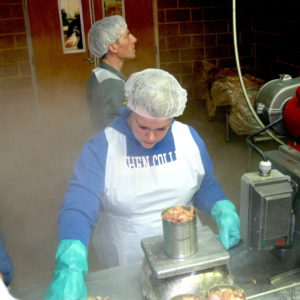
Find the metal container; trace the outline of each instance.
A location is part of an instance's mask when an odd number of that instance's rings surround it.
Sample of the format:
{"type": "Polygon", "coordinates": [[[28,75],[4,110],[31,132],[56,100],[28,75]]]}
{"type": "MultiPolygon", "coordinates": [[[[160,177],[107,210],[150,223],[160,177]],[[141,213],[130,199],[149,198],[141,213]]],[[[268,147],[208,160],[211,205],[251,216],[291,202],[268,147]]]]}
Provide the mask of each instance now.
{"type": "MultiPolygon", "coordinates": [[[[174,207],[170,207],[162,212],[163,231],[164,249],[165,253],[170,257],[175,258],[184,258],[192,255],[197,252],[198,248],[197,233],[197,215],[195,211],[193,218],[189,220],[182,222],[174,222],[165,220],[163,216],[167,211],[174,207]]],[[[186,210],[195,209],[189,206],[179,206],[186,210]]]]}
{"type": "Polygon", "coordinates": [[[177,259],[171,258],[164,252],[164,246],[163,235],[145,238],[140,242],[145,255],[141,270],[139,277],[141,281],[142,290],[144,297],[148,300],[170,300],[170,298],[184,294],[192,294],[199,295],[203,297],[209,289],[217,285],[233,284],[233,279],[227,268],[230,256],[228,252],[217,239],[215,233],[207,226],[198,226],[198,250],[195,254],[182,259],[177,259]]]}
{"type": "MultiPolygon", "coordinates": [[[[255,105],[257,113],[262,120],[267,125],[277,120],[282,114],[284,107],[288,100],[295,96],[296,89],[300,84],[300,77],[293,78],[287,74],[282,74],[279,79],[272,80],[264,84],[260,89],[256,96],[255,105]]],[[[275,131],[280,134],[286,134],[286,130],[282,121],[274,126],[275,131]]]]}
{"type": "Polygon", "coordinates": [[[179,275],[167,278],[157,279],[152,273],[150,267],[145,260],[142,268],[143,268],[140,275],[143,295],[148,300],[169,300],[180,295],[187,294],[200,295],[205,299],[205,295],[209,289],[217,285],[228,285],[233,284],[233,279],[226,265],[194,272],[187,274],[179,275]]]}

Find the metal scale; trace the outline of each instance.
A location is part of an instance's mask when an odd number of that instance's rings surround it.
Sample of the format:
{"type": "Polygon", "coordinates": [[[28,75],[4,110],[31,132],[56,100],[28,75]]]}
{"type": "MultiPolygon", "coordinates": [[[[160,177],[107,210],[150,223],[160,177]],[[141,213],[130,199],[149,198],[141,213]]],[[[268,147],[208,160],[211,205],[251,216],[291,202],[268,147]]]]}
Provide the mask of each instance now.
{"type": "Polygon", "coordinates": [[[149,300],[169,300],[173,297],[183,294],[195,294],[200,296],[205,294],[208,289],[216,285],[227,284],[232,284],[233,282],[228,269],[229,254],[217,239],[212,230],[206,226],[199,226],[197,231],[198,245],[198,249],[196,253],[187,257],[178,259],[173,258],[167,255],[164,250],[164,241],[163,236],[157,236],[146,238],[141,241],[141,245],[144,252],[145,256],[141,272],[142,287],[145,298],[149,300]]]}

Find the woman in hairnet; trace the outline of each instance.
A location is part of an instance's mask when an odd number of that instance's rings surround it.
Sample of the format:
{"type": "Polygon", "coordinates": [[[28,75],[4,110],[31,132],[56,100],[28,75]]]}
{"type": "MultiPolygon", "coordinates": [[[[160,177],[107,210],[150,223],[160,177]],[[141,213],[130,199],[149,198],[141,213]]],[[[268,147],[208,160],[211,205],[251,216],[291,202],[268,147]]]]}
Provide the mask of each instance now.
{"type": "Polygon", "coordinates": [[[235,206],[227,198],[214,175],[212,163],[203,141],[192,127],[172,119],[182,114],[186,106],[187,94],[172,75],[165,71],[157,69],[147,69],[131,75],[125,85],[125,92],[129,106],[123,110],[121,116],[115,119],[110,126],[101,131],[85,145],[76,162],[73,175],[69,183],[59,217],[59,243],[56,255],[56,269],[53,283],[48,292],[46,299],[87,299],[87,293],[84,278],[88,271],[87,258],[88,249],[93,228],[93,242],[101,265],[106,268],[140,261],[144,255],[139,242],[144,238],[162,234],[161,212],[166,208],[175,205],[187,205],[192,203],[212,217],[218,225],[220,240],[226,249],[238,244],[240,237],[239,227],[240,223],[235,206]]]}
{"type": "Polygon", "coordinates": [[[104,18],[94,24],[91,28],[88,35],[89,51],[97,58],[102,59],[99,67],[95,68],[87,83],[87,97],[90,114],[93,127],[97,132],[102,129],[111,121],[116,117],[120,115],[121,108],[124,107],[125,98],[124,91],[125,78],[121,73],[123,65],[126,60],[135,58],[135,45],[137,40],[128,30],[126,22],[122,16],[116,15],[104,18]]]}

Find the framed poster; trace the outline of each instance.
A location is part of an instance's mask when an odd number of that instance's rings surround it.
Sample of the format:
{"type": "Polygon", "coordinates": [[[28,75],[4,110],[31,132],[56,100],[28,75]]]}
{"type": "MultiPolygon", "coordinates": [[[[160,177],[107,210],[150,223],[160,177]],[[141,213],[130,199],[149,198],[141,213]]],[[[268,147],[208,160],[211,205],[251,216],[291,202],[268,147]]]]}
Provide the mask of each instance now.
{"type": "Polygon", "coordinates": [[[104,0],[102,1],[103,5],[103,9],[104,17],[107,17],[113,15],[120,15],[124,17],[125,17],[124,9],[124,5],[123,0],[104,0]]]}
{"type": "Polygon", "coordinates": [[[61,30],[61,35],[63,48],[63,52],[66,54],[71,53],[82,52],[86,51],[84,34],[83,33],[84,31],[82,15],[82,5],[81,0],[58,0],[58,4],[60,20],[61,30]]]}

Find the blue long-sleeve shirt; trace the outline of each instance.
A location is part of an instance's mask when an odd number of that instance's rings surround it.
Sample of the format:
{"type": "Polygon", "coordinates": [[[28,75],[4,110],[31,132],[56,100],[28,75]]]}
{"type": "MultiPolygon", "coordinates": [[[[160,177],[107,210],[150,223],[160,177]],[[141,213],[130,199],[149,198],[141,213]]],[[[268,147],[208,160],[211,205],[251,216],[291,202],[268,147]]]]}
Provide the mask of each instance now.
{"type": "MultiPolygon", "coordinates": [[[[101,209],[103,197],[105,193],[109,193],[105,185],[107,181],[105,177],[107,165],[110,163],[107,156],[110,145],[104,131],[102,131],[86,144],[80,154],[75,165],[73,175],[69,183],[64,202],[61,209],[59,217],[59,239],[77,239],[88,245],[92,230],[96,223],[101,209]]],[[[133,135],[126,121],[129,112],[126,108],[120,117],[114,120],[110,126],[125,140],[127,153],[125,159],[129,157],[140,158],[132,161],[132,167],[143,162],[143,157],[146,157],[150,163],[149,167],[155,163],[154,157],[158,156],[162,153],[176,153],[172,127],[176,121],[174,121],[165,137],[151,149],[146,149],[141,146],[133,135]]],[[[189,127],[190,133],[198,149],[198,154],[201,158],[204,170],[204,175],[201,179],[201,183],[200,187],[193,196],[194,205],[205,213],[210,214],[211,209],[216,202],[227,198],[219,184],[213,173],[213,165],[204,142],[193,128],[189,127]]],[[[109,160],[114,159],[110,155],[109,160]]],[[[184,176],[184,174],[178,174],[178,176],[184,176]]],[[[113,176],[118,176],[117,172],[113,176]]]]}
{"type": "Polygon", "coordinates": [[[4,281],[7,286],[11,283],[13,272],[13,270],[11,260],[5,248],[3,240],[0,235],[0,274],[1,272],[4,276],[4,281]]]}

